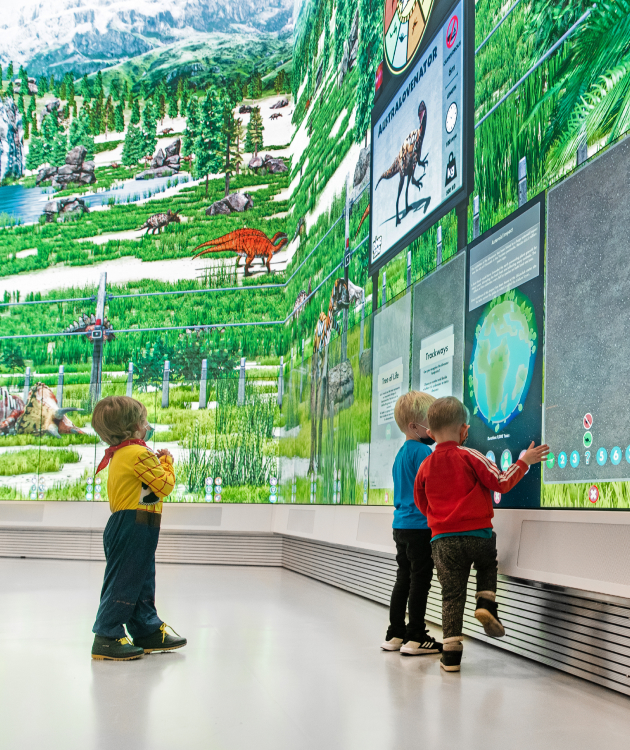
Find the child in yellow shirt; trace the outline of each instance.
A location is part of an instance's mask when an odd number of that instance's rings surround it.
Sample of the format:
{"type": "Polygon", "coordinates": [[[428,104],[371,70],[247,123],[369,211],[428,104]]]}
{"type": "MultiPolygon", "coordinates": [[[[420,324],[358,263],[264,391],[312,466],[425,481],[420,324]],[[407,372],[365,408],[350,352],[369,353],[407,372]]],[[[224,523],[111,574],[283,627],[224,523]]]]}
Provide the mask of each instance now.
{"type": "Polygon", "coordinates": [[[112,514],[105,529],[103,539],[106,558],[106,567],[99,608],[93,630],[95,636],[92,652],[92,659],[127,660],[139,658],[146,652],[172,650],[186,645],[186,639],[166,633],[166,625],[158,616],[155,606],[155,553],[159,536],[163,499],[173,491],[175,480],[172,455],[165,449],[154,453],[146,444],[153,430],[147,422],[147,412],[143,404],[129,397],[114,396],[104,398],[95,406],[91,423],[98,436],[109,445],[96,473],[109,465],[108,494],[112,514]],[[126,637],[125,624],[133,643],[126,637]]]}

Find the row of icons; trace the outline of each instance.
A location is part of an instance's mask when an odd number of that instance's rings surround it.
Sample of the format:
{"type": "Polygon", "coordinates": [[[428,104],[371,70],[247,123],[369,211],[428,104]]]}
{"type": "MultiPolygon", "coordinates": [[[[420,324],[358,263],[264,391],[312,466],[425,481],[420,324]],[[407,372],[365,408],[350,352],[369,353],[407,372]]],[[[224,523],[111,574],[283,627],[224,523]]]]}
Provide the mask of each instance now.
{"type": "MultiPolygon", "coordinates": [[[[610,457],[611,463],[616,466],[620,464],[625,454],[625,459],[630,465],[630,445],[624,450],[618,446],[613,447],[609,454],[606,448],[601,447],[595,451],[594,458],[599,466],[605,466],[610,457]]],[[[568,465],[575,469],[579,467],[581,460],[581,455],[579,451],[574,450],[568,456],[566,452],[562,451],[556,457],[553,453],[549,453],[546,463],[548,468],[553,468],[557,460],[557,468],[564,469],[568,465]]],[[[584,459],[586,466],[590,465],[593,455],[589,449],[584,452],[584,459]]]]}

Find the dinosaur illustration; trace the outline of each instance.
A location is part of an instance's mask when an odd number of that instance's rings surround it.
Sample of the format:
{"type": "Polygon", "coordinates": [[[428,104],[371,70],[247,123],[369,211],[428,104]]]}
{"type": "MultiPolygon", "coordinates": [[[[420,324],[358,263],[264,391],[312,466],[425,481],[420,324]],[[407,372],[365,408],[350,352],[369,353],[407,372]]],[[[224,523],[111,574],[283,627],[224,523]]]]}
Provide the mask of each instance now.
{"type": "Polygon", "coordinates": [[[196,247],[195,252],[203,248],[208,248],[194,254],[193,259],[208,253],[223,252],[234,252],[238,254],[237,269],[242,256],[246,259],[244,268],[245,276],[250,276],[250,268],[255,258],[259,257],[267,267],[268,272],[271,273],[270,263],[272,258],[288,241],[286,233],[278,232],[270,239],[261,230],[245,228],[228,233],[221,237],[202,244],[196,247]]]}
{"type": "Polygon", "coordinates": [[[420,179],[415,178],[415,166],[422,166],[425,170],[428,165],[428,157],[422,159],[421,152],[427,124],[427,109],[424,101],[421,101],[418,110],[418,115],[420,127],[408,135],[401,148],[399,153],[391,167],[381,175],[377,183],[375,191],[383,179],[388,180],[399,174],[400,178],[396,203],[396,226],[402,222],[399,216],[399,201],[406,177],[407,181],[405,195],[405,215],[409,212],[408,197],[408,189],[411,181],[419,190],[422,186],[422,175],[420,179]]]}
{"type": "MultiPolygon", "coordinates": [[[[89,341],[93,342],[92,332],[97,326],[97,319],[93,313],[90,317],[85,313],[81,316],[63,331],[63,333],[85,333],[89,341]]],[[[103,341],[110,341],[115,339],[112,322],[105,318],[101,328],[103,332],[102,337],[103,341]]]]}
{"type": "Polygon", "coordinates": [[[343,278],[337,278],[334,283],[329,302],[327,315],[322,311],[317,322],[313,338],[313,350],[311,380],[310,409],[311,419],[311,447],[308,473],[312,474],[315,470],[315,457],[317,453],[317,467],[321,466],[322,439],[323,421],[325,402],[328,402],[330,412],[330,401],[328,385],[328,346],[332,330],[339,330],[339,324],[335,317],[340,310],[348,309],[350,303],[347,284],[343,278]]]}
{"type": "Polygon", "coordinates": [[[68,412],[81,410],[74,408],[59,408],[55,395],[49,387],[42,383],[37,383],[30,392],[26,405],[20,397],[10,395],[4,386],[0,391],[0,435],[17,434],[27,434],[39,436],[47,435],[58,438],[66,434],[84,434],[81,430],[74,426],[67,416],[68,412]]]}
{"type": "Polygon", "coordinates": [[[170,134],[170,133],[174,132],[174,129],[172,127],[168,127],[163,129],[162,128],[161,134],[166,135],[170,134]]]}
{"type": "Polygon", "coordinates": [[[368,205],[363,214],[356,231],[355,234],[354,238],[355,240],[358,236],[362,225],[370,213],[371,204],[368,204],[368,205]]]}
{"type": "Polygon", "coordinates": [[[282,113],[275,113],[270,116],[270,120],[274,120],[282,117],[283,116],[282,113]]]}
{"type": "Polygon", "coordinates": [[[311,279],[309,279],[308,290],[301,290],[298,294],[294,306],[292,316],[296,322],[300,315],[304,312],[305,306],[311,294],[311,279]]]}
{"type": "Polygon", "coordinates": [[[173,212],[169,209],[166,213],[160,213],[150,216],[143,225],[139,228],[140,230],[146,228],[147,230],[146,234],[153,233],[153,234],[158,233],[171,222],[180,223],[181,220],[178,214],[180,212],[173,212]]]}

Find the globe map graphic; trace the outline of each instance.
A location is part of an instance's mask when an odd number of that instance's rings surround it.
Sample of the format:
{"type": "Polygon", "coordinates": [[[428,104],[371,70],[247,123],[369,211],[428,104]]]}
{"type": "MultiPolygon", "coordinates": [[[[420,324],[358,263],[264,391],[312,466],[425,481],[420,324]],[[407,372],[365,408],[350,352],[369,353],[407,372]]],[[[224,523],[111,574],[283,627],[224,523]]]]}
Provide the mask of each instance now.
{"type": "Polygon", "coordinates": [[[532,377],[538,344],[537,324],[533,306],[528,298],[515,289],[490,302],[484,310],[476,327],[468,375],[469,394],[474,407],[474,414],[480,417],[485,424],[495,432],[499,432],[522,411],[532,377]]]}

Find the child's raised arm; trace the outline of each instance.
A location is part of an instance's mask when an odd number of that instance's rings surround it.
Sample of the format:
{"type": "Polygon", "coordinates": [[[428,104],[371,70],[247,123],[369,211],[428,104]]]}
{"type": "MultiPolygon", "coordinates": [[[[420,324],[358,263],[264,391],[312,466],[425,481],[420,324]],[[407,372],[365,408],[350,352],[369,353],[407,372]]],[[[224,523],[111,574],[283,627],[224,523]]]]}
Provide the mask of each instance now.
{"type": "Polygon", "coordinates": [[[168,496],[173,490],[175,483],[175,474],[170,454],[167,456],[163,455],[160,459],[150,450],[146,450],[141,453],[136,460],[134,467],[134,472],[139,479],[150,488],[153,493],[160,498],[168,496]]]}

